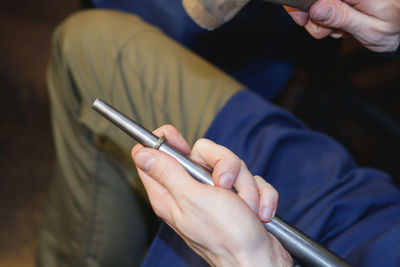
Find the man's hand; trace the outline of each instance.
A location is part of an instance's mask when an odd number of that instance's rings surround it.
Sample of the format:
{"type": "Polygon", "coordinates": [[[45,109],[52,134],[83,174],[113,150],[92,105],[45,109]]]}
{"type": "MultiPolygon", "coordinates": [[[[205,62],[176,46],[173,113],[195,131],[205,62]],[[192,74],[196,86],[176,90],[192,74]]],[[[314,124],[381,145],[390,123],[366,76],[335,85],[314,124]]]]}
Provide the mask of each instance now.
{"type": "Polygon", "coordinates": [[[197,141],[191,152],[189,146],[176,129],[168,125],[157,129],[154,133],[158,136],[163,135],[169,144],[186,154],[190,154],[192,159],[205,167],[213,170],[212,175],[215,187],[202,184],[192,178],[175,159],[163,152],[137,145],[132,149],[132,156],[137,166],[140,177],[148,194],[152,206],[156,214],[171,226],[186,242],[189,246],[213,266],[292,266],[292,260],[290,256],[278,241],[266,231],[260,220],[267,222],[273,218],[277,207],[278,195],[275,189],[260,177],[251,175],[246,166],[238,157],[226,148],[203,138],[197,141]],[[237,195],[227,190],[233,186],[238,191],[237,195]]]}
{"type": "Polygon", "coordinates": [[[310,9],[308,13],[289,7],[284,7],[298,25],[304,26],[309,33],[314,37],[318,39],[324,38],[329,35],[335,38],[340,38],[347,34],[351,34],[364,46],[370,50],[376,52],[395,52],[399,46],[400,40],[400,0],[318,0],[310,9]]]}

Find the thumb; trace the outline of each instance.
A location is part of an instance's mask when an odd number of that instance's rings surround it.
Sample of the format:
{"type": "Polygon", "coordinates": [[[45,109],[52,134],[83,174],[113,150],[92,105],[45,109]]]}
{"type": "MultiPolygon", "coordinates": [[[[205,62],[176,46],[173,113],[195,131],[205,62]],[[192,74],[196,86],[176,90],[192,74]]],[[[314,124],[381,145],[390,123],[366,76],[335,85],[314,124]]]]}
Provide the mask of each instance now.
{"type": "Polygon", "coordinates": [[[199,186],[201,186],[201,184],[194,180],[186,171],[181,164],[178,163],[174,158],[163,152],[148,148],[142,148],[133,155],[133,158],[138,168],[158,182],[163,187],[179,202],[179,198],[184,197],[185,193],[189,192],[199,186]]]}
{"type": "Polygon", "coordinates": [[[351,34],[358,36],[363,30],[359,28],[369,23],[370,18],[365,14],[359,11],[346,3],[339,0],[320,0],[314,4],[311,8],[309,13],[311,18],[318,23],[322,25],[342,30],[351,34]]]}

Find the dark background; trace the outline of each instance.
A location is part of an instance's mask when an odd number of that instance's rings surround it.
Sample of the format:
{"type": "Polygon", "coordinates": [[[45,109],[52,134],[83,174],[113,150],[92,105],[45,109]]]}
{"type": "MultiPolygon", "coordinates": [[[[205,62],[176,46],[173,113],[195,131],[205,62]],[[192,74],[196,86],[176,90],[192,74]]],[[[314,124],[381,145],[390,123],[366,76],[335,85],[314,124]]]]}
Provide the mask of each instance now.
{"type": "Polygon", "coordinates": [[[57,24],[67,15],[80,8],[80,0],[40,1],[21,0],[23,1],[3,1],[0,10],[0,135],[0,266],[10,267],[19,266],[34,266],[34,254],[35,240],[41,220],[47,193],[49,177],[51,176],[54,153],[49,123],[48,102],[45,80],[45,70],[49,54],[51,33],[57,24]]]}
{"type": "MultiPolygon", "coordinates": [[[[54,159],[54,153],[49,122],[48,103],[45,79],[45,69],[49,54],[51,34],[57,24],[68,15],[83,7],[80,0],[40,1],[21,0],[3,3],[0,12],[0,152],[0,266],[33,266],[35,242],[42,216],[54,159]]],[[[400,107],[399,103],[400,75],[400,61],[386,58],[369,52],[359,46],[355,40],[351,39],[339,42],[332,40],[317,41],[307,36],[303,29],[299,29],[300,51],[294,58],[296,66],[295,77],[290,87],[279,96],[276,102],[295,113],[313,129],[325,132],[338,140],[350,150],[360,165],[379,168],[391,173],[398,184],[400,172],[398,151],[400,147],[400,107]]]]}

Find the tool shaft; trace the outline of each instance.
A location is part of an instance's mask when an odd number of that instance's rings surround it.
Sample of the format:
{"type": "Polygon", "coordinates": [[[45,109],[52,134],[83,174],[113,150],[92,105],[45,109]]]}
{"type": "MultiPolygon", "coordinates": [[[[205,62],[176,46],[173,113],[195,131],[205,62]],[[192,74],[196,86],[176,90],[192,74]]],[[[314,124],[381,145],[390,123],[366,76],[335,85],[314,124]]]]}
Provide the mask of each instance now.
{"type": "MultiPolygon", "coordinates": [[[[340,257],[283,220],[279,216],[275,216],[272,221],[268,223],[264,223],[265,228],[278,239],[290,254],[301,264],[305,266],[352,266],[340,257]]],[[[103,101],[98,98],[93,104],[93,109],[98,112],[117,126],[134,139],[145,146],[150,147],[157,147],[159,138],[103,101]]],[[[173,157],[187,170],[190,175],[200,182],[209,185],[214,185],[211,174],[209,171],[195,163],[165,142],[164,142],[157,148],[173,157]]]]}

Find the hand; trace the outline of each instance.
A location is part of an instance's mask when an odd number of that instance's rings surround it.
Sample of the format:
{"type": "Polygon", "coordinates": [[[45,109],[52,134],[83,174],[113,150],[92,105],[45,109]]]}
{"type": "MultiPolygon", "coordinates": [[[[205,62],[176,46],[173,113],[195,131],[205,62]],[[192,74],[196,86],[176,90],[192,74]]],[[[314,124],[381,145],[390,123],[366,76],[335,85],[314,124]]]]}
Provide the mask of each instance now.
{"type": "Polygon", "coordinates": [[[285,8],[297,24],[304,26],[309,33],[318,40],[330,35],[335,38],[340,38],[347,34],[351,34],[364,46],[370,50],[376,52],[395,52],[399,46],[400,40],[400,0],[319,0],[310,8],[309,13],[285,6],[285,8]]]}
{"type": "MultiPolygon", "coordinates": [[[[205,167],[213,169],[212,175],[215,187],[203,184],[193,179],[175,159],[163,152],[137,145],[132,150],[132,156],[137,166],[140,177],[148,194],[150,202],[156,214],[172,227],[185,241],[191,248],[213,266],[292,266],[292,260],[290,256],[278,241],[266,231],[260,220],[267,222],[273,218],[277,207],[278,195],[275,189],[260,177],[251,175],[246,166],[239,158],[226,148],[205,139],[200,139],[194,146],[190,154],[192,159],[205,167]],[[227,190],[233,186],[238,191],[237,195],[227,190]]],[[[176,129],[168,125],[157,129],[154,133],[158,136],[163,135],[169,144],[186,154],[190,152],[189,146],[176,129]]]]}

